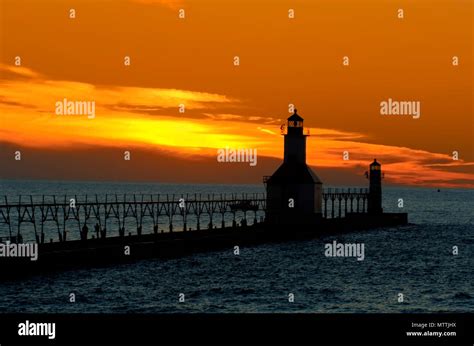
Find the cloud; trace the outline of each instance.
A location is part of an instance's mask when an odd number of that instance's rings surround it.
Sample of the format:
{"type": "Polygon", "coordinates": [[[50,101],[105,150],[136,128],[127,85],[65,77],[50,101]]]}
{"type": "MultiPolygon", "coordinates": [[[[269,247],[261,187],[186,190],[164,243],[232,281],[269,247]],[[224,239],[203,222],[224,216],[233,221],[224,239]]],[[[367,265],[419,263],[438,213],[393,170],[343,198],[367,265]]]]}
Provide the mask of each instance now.
{"type": "Polygon", "coordinates": [[[204,113],[202,114],[209,118],[215,120],[230,120],[241,119],[245,118],[241,115],[231,114],[218,114],[204,113]]]}
{"type": "Polygon", "coordinates": [[[0,63],[0,75],[1,79],[21,79],[25,78],[29,79],[36,78],[40,78],[41,74],[38,73],[29,68],[20,66],[14,66],[0,63]]]}
{"type": "Polygon", "coordinates": [[[342,140],[337,135],[331,138],[308,140],[308,163],[317,167],[335,168],[343,166],[349,169],[359,168],[361,174],[368,168],[368,164],[375,158],[383,164],[387,182],[394,184],[404,184],[422,186],[428,186],[459,187],[459,182],[463,181],[463,186],[474,188],[474,175],[472,169],[473,164],[462,160],[454,161],[450,155],[437,153],[411,148],[342,140]],[[349,160],[343,161],[343,151],[349,152],[349,160]],[[448,164],[451,170],[445,169],[448,164]]]}
{"type": "Polygon", "coordinates": [[[265,128],[259,127],[257,128],[262,132],[273,135],[277,135],[280,134],[276,132],[265,128]]]}
{"type": "MultiPolygon", "coordinates": [[[[28,68],[16,67],[0,64],[0,71],[12,72],[7,76],[3,73],[4,78],[0,79],[0,104],[4,107],[29,108],[24,110],[30,112],[32,108],[36,108],[37,113],[45,113],[54,114],[56,102],[64,99],[86,101],[94,101],[99,113],[108,115],[131,112],[145,114],[160,111],[168,111],[168,115],[173,114],[182,103],[187,110],[213,109],[219,104],[237,104],[239,101],[220,94],[186,90],[158,88],[125,87],[117,86],[98,86],[91,84],[71,81],[53,80],[46,79],[40,74],[28,68]]],[[[30,118],[35,119],[35,113],[30,113],[30,118]]]]}
{"type": "Polygon", "coordinates": [[[167,7],[173,9],[177,9],[184,6],[185,2],[182,0],[130,0],[133,2],[148,5],[159,5],[167,7]]]}
{"type": "Polygon", "coordinates": [[[320,138],[324,138],[344,140],[357,139],[366,138],[366,135],[359,133],[345,131],[341,131],[333,129],[325,129],[317,128],[315,129],[311,129],[310,132],[311,134],[316,136],[320,138]]]}
{"type": "MultiPolygon", "coordinates": [[[[51,80],[30,69],[0,65],[1,71],[8,71],[12,79],[0,79],[0,110],[2,114],[2,125],[0,129],[0,140],[32,148],[52,148],[74,150],[85,146],[110,147],[128,150],[135,147],[165,150],[180,158],[188,160],[200,155],[211,157],[216,155],[216,148],[257,148],[259,156],[281,159],[283,152],[283,141],[280,135],[280,120],[266,115],[246,114],[241,101],[227,95],[189,90],[96,85],[71,81],[51,80]],[[65,99],[96,102],[96,117],[92,119],[79,115],[61,116],[55,115],[55,102],[65,99]],[[186,110],[184,114],[177,112],[180,103],[185,104],[186,110]]],[[[323,128],[310,128],[311,135],[307,141],[307,160],[310,165],[326,169],[346,169],[363,173],[374,157],[383,163],[387,181],[398,184],[456,186],[474,187],[472,170],[473,162],[455,161],[448,155],[410,148],[369,143],[367,134],[323,128]],[[349,151],[349,160],[343,160],[343,151],[349,151]]]]}

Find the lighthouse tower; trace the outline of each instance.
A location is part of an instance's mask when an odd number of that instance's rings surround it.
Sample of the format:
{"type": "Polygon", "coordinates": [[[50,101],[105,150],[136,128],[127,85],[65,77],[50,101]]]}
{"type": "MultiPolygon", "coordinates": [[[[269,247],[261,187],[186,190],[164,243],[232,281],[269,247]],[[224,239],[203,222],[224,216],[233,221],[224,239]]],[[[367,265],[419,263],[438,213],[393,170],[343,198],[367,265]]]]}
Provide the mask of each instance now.
{"type": "Polygon", "coordinates": [[[293,114],[287,120],[286,131],[283,131],[284,139],[284,159],[282,164],[266,182],[267,198],[267,212],[266,219],[269,224],[312,224],[318,221],[321,216],[322,202],[322,182],[306,163],[306,139],[308,135],[304,130],[304,119],[297,114],[296,108],[293,114]]]}
{"type": "Polygon", "coordinates": [[[290,116],[287,120],[287,132],[284,136],[284,163],[293,163],[306,164],[306,139],[307,135],[303,133],[304,128],[303,125],[304,119],[297,114],[297,110],[295,108],[294,114],[290,116]]]}
{"type": "Polygon", "coordinates": [[[369,167],[369,189],[368,208],[368,212],[372,214],[383,213],[382,204],[382,184],[381,182],[382,178],[382,174],[381,165],[376,159],[372,162],[369,167]]]}

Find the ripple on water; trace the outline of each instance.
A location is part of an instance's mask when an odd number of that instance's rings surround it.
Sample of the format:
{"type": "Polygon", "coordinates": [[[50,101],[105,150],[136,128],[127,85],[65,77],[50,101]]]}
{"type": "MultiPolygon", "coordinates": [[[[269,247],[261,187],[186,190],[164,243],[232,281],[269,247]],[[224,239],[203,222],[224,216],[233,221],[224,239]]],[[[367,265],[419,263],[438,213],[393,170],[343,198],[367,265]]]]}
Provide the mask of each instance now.
{"type": "Polygon", "coordinates": [[[448,233],[445,225],[430,224],[404,227],[399,233],[396,229],[367,231],[356,234],[283,244],[270,244],[247,248],[241,247],[241,256],[234,256],[232,251],[197,254],[181,259],[159,260],[146,260],[120,266],[72,271],[32,277],[25,280],[6,282],[0,286],[0,310],[7,312],[134,312],[138,313],[171,312],[410,312],[474,312],[473,271],[473,257],[462,254],[474,253],[473,243],[462,241],[471,236],[472,225],[450,225],[448,233]],[[357,261],[352,258],[327,258],[323,255],[324,243],[334,240],[350,242],[364,242],[366,254],[365,261],[357,261]],[[464,244],[459,256],[451,254],[448,244],[464,244]],[[77,304],[69,304],[67,294],[75,291],[77,304]],[[186,293],[186,304],[177,304],[179,292],[186,293]],[[397,304],[398,292],[403,292],[407,303],[397,304]],[[288,304],[288,296],[290,292],[295,294],[295,303],[288,304]]]}

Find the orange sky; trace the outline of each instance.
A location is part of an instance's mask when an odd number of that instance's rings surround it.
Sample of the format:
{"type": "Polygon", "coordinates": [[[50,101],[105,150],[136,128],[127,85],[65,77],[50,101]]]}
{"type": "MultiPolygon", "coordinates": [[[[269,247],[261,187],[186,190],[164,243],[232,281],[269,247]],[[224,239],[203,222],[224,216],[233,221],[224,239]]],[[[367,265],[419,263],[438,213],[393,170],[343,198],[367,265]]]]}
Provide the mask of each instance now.
{"type": "MultiPolygon", "coordinates": [[[[317,169],[349,170],[358,175],[375,156],[384,164],[388,183],[416,185],[474,187],[472,41],[473,4],[470,0],[418,1],[335,0],[313,1],[186,1],[146,0],[54,1],[0,0],[0,113],[0,141],[8,148],[25,148],[37,159],[47,151],[64,151],[71,155],[84,148],[92,148],[96,156],[104,149],[163,151],[177,159],[191,162],[198,157],[216,159],[216,148],[258,148],[259,164],[266,158],[282,158],[282,143],[278,127],[288,115],[288,103],[295,103],[312,134],[308,143],[308,163],[317,169]],[[421,119],[380,115],[380,102],[388,99],[421,101],[421,119]],[[55,102],[65,99],[96,102],[96,117],[92,119],[79,115],[59,116],[55,114],[55,102]],[[186,9],[186,19],[178,19],[179,9],[186,9]],[[350,66],[342,66],[342,56],[349,56],[350,66]],[[342,151],[349,151],[350,161],[342,161],[342,151]],[[124,56],[131,56],[131,66],[124,66],[124,56]],[[240,56],[240,66],[233,66],[233,56],[240,56]],[[452,66],[452,56],[459,56],[459,66],[452,66]],[[460,160],[452,161],[453,150],[459,151],[460,160]],[[404,9],[404,20],[397,18],[398,8],[404,9]],[[289,8],[295,9],[295,19],[288,19],[289,8]],[[76,9],[76,19],[69,18],[70,8],[76,9]],[[185,104],[186,113],[178,113],[179,104],[185,104]],[[14,64],[16,56],[21,56],[21,67],[14,64]]],[[[19,170],[28,170],[30,177],[36,178],[34,165],[15,167],[13,151],[0,156],[6,177],[23,176],[19,170]]],[[[220,174],[214,166],[199,173],[210,182],[220,174]]],[[[270,166],[262,166],[264,175],[271,175],[270,166]]],[[[178,170],[179,166],[169,166],[169,171],[178,170]]]]}

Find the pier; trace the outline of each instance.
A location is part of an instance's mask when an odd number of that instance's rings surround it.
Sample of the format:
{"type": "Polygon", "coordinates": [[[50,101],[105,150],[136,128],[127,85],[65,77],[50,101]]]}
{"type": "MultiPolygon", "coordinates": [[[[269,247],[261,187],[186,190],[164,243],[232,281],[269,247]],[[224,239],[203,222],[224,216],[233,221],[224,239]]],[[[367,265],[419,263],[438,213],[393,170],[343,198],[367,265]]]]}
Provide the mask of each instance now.
{"type": "MultiPolygon", "coordinates": [[[[59,196],[37,195],[19,196],[15,198],[3,196],[0,205],[0,240],[8,240],[13,243],[27,240],[22,229],[28,227],[34,232],[34,239],[37,243],[58,242],[81,239],[81,232],[85,224],[88,229],[89,238],[103,238],[117,236],[163,233],[232,227],[256,225],[265,221],[266,197],[264,193],[255,193],[251,194],[210,194],[162,195],[158,194],[142,195],[111,195],[59,196]],[[53,229],[56,237],[46,237],[46,229],[53,229]],[[99,234],[92,228],[94,224],[99,226],[99,234]],[[149,229],[144,228],[144,224],[148,220],[149,229]]],[[[369,191],[365,188],[349,189],[330,188],[323,192],[323,202],[324,218],[341,218],[350,213],[367,213],[369,191]]]]}
{"type": "Polygon", "coordinates": [[[365,175],[369,181],[368,188],[323,188],[323,182],[306,162],[306,142],[309,132],[304,129],[302,117],[295,113],[289,117],[284,136],[284,161],[272,175],[262,177],[266,193],[238,194],[159,194],[59,196],[34,195],[22,196],[4,196],[0,202],[0,244],[4,250],[14,250],[24,243],[34,244],[32,251],[38,249],[38,260],[32,261],[28,258],[8,257],[4,272],[15,276],[52,270],[120,263],[143,258],[166,257],[175,257],[198,252],[287,241],[309,239],[372,228],[397,226],[407,224],[408,218],[406,213],[384,213],[382,206],[382,166],[375,158],[365,175]]]}

